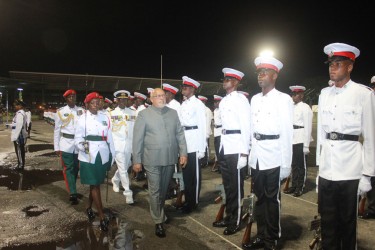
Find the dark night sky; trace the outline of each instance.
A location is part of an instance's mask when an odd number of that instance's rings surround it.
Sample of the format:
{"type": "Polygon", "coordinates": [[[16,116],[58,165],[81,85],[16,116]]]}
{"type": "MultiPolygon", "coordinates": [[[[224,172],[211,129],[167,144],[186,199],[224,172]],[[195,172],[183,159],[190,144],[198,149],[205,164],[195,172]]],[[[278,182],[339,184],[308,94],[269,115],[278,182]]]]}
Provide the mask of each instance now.
{"type": "Polygon", "coordinates": [[[223,67],[230,67],[243,71],[249,88],[257,88],[254,61],[262,48],[274,48],[276,58],[284,62],[284,68],[279,77],[278,84],[281,90],[290,85],[300,84],[309,85],[318,83],[325,86],[328,80],[328,67],[324,63],[326,56],[323,52],[323,46],[333,42],[343,42],[358,47],[362,52],[356,63],[352,77],[354,81],[368,84],[375,71],[372,60],[375,54],[374,15],[373,1],[358,1],[348,4],[332,1],[278,1],[192,1],[104,1],[32,0],[0,0],[0,52],[1,58],[0,75],[7,77],[10,70],[61,73],[111,75],[160,78],[160,55],[163,54],[163,78],[181,79],[183,74],[200,81],[220,81],[223,67]]]}

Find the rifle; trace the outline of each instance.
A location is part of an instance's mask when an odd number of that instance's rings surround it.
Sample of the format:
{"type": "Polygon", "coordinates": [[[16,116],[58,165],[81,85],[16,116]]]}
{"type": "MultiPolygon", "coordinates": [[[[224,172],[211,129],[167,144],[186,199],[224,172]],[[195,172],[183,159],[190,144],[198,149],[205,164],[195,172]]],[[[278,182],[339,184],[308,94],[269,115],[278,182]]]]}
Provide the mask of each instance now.
{"type": "Polygon", "coordinates": [[[174,173],[173,174],[173,178],[175,178],[177,183],[178,183],[178,189],[176,201],[174,205],[177,209],[181,208],[183,204],[182,203],[182,199],[184,192],[184,182],[182,172],[176,172],[174,173]]]}
{"type": "Polygon", "coordinates": [[[363,216],[365,212],[366,196],[364,193],[363,195],[361,195],[358,207],[358,214],[359,216],[363,216]]]}
{"type": "Polygon", "coordinates": [[[242,239],[242,246],[247,245],[250,241],[251,231],[252,225],[255,220],[254,215],[255,195],[256,194],[252,193],[242,200],[242,206],[245,210],[245,212],[243,216],[242,217],[243,220],[247,219],[247,223],[245,232],[242,239]]]}
{"type": "Polygon", "coordinates": [[[223,184],[218,184],[220,185],[215,185],[215,189],[220,191],[219,196],[215,199],[215,203],[221,203],[221,205],[215,219],[214,223],[223,220],[226,203],[226,197],[225,193],[224,186],[223,184]]]}
{"type": "Polygon", "coordinates": [[[313,240],[309,243],[309,248],[312,249],[318,249],[316,250],[322,249],[321,242],[321,219],[317,217],[319,216],[314,216],[314,218],[310,223],[308,227],[309,227],[309,231],[315,231],[313,240]]]}
{"type": "Polygon", "coordinates": [[[289,189],[289,185],[291,177],[290,174],[286,179],[285,184],[283,189],[283,193],[284,192],[289,189]]]}

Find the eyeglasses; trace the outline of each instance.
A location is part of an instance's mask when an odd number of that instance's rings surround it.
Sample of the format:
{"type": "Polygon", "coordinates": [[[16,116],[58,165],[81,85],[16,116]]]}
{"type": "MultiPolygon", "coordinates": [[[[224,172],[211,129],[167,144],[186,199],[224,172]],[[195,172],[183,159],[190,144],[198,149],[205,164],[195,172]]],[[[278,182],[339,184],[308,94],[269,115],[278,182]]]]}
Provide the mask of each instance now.
{"type": "Polygon", "coordinates": [[[154,95],[151,97],[156,98],[163,98],[167,95],[163,94],[160,94],[162,95],[154,95]]]}

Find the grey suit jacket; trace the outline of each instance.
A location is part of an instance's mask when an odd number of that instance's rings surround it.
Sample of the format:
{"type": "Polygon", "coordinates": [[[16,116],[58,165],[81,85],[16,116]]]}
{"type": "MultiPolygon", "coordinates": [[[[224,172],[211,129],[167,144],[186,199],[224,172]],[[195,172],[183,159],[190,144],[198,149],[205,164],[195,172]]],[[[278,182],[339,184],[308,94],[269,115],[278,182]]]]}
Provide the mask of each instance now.
{"type": "Polygon", "coordinates": [[[160,166],[172,165],[176,164],[178,160],[178,156],[187,156],[187,147],[183,127],[181,126],[177,112],[171,108],[165,107],[161,109],[151,106],[146,109],[141,111],[138,115],[135,122],[133,136],[133,142],[132,146],[133,150],[133,163],[141,163],[145,165],[160,166]]]}

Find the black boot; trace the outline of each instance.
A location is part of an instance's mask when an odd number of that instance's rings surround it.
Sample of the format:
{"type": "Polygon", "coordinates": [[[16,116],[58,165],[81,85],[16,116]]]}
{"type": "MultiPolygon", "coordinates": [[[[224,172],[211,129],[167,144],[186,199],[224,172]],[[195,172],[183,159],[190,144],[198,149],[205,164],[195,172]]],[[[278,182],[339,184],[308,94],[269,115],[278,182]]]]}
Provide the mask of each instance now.
{"type": "Polygon", "coordinates": [[[71,200],[71,205],[77,205],[78,203],[78,199],[76,194],[71,194],[69,200],[70,202],[71,200]]]}
{"type": "Polygon", "coordinates": [[[90,207],[86,209],[86,211],[88,218],[90,222],[94,220],[95,219],[95,215],[91,207],[90,207]]]}
{"type": "Polygon", "coordinates": [[[107,232],[108,230],[108,226],[109,222],[108,220],[104,218],[105,219],[100,220],[100,230],[104,232],[107,232]]]}

